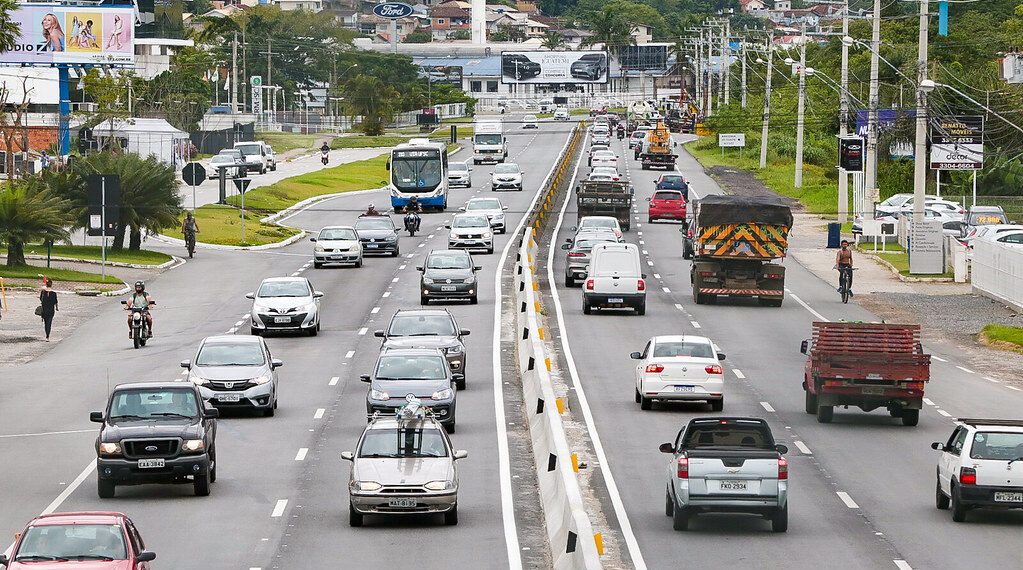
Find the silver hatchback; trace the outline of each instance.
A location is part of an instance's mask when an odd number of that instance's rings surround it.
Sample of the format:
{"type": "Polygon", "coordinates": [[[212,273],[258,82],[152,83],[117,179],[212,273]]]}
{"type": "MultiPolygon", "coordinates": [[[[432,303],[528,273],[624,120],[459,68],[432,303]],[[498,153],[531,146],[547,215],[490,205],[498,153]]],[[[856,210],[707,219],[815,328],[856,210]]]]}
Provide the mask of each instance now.
{"type": "Polygon", "coordinates": [[[188,379],[197,386],[204,400],[219,408],[231,408],[261,412],[267,416],[273,416],[277,407],[277,369],[283,365],[282,361],[273,358],[263,338],[243,335],[221,335],[204,338],[193,359],[182,361],[180,365],[188,371],[188,379]]]}
{"type": "Polygon", "coordinates": [[[314,290],[309,280],[303,277],[278,277],[264,279],[257,291],[248,293],[245,297],[253,301],[251,312],[250,333],[255,336],[274,331],[301,331],[315,337],[320,327],[319,305],[323,293],[314,290]]]}

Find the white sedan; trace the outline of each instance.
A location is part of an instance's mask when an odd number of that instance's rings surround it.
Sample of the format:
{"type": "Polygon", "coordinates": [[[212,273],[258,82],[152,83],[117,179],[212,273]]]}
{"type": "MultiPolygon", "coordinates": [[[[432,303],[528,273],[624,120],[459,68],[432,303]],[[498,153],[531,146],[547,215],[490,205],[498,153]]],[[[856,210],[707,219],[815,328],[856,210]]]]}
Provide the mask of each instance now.
{"type": "Polygon", "coordinates": [[[593,153],[590,159],[590,166],[594,168],[599,167],[611,167],[617,170],[618,164],[618,157],[613,151],[607,150],[603,150],[601,151],[597,151],[593,153]]]}
{"type": "Polygon", "coordinates": [[[641,352],[631,352],[631,358],[639,361],[635,369],[635,400],[643,410],[650,410],[654,400],[669,401],[707,401],[714,411],[721,411],[723,407],[723,370],[718,361],[726,358],[708,338],[688,335],[653,336],[641,352]]]}

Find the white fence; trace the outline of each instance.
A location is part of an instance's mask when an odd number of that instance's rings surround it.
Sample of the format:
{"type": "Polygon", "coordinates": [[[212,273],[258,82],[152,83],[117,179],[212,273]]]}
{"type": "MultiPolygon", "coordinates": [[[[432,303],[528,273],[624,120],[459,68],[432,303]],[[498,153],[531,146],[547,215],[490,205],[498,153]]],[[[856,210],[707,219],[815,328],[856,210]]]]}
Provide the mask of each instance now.
{"type": "Polygon", "coordinates": [[[1023,310],[1023,247],[1007,245],[986,240],[975,240],[974,245],[971,272],[972,287],[975,291],[1023,310]]]}

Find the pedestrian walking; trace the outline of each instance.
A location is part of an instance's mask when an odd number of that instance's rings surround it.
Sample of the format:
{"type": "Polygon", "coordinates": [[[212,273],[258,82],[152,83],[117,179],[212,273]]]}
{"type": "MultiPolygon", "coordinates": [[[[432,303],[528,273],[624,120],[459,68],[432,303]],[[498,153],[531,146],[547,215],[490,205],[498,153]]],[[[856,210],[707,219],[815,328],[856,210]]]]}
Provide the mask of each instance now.
{"type": "Polygon", "coordinates": [[[52,279],[48,278],[45,281],[45,287],[40,293],[40,315],[44,324],[44,329],[46,337],[46,341],[49,342],[52,322],[55,312],[59,310],[57,293],[52,289],[53,283],[52,279]]]}

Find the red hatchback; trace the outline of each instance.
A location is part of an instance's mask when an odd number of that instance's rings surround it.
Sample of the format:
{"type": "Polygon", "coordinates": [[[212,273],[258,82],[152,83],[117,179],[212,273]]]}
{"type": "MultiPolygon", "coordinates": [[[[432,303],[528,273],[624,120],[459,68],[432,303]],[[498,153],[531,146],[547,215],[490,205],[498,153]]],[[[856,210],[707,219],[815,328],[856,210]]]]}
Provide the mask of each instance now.
{"type": "Polygon", "coordinates": [[[651,199],[649,197],[648,222],[652,222],[659,219],[667,219],[685,221],[687,211],[686,206],[686,202],[681,191],[675,190],[656,190],[651,199]]]}
{"type": "Polygon", "coordinates": [[[72,567],[77,570],[151,570],[150,562],[156,558],[155,552],[146,551],[142,539],[132,521],[125,514],[114,512],[68,512],[42,515],[30,521],[24,531],[17,534],[10,558],[0,554],[0,564],[9,569],[55,570],[72,567]]]}

